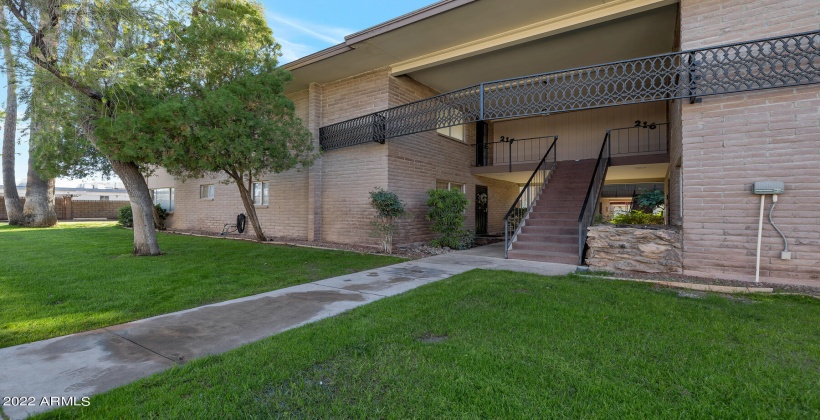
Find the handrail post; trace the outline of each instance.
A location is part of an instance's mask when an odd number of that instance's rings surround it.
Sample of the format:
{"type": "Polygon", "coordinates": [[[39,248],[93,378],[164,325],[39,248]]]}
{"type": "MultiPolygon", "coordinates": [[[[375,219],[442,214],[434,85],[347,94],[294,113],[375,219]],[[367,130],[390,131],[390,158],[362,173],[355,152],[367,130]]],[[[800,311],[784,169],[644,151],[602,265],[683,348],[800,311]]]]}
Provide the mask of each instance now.
{"type": "Polygon", "coordinates": [[[484,104],[485,100],[484,83],[480,83],[480,106],[479,119],[480,121],[484,121],[485,106],[484,104]]]}

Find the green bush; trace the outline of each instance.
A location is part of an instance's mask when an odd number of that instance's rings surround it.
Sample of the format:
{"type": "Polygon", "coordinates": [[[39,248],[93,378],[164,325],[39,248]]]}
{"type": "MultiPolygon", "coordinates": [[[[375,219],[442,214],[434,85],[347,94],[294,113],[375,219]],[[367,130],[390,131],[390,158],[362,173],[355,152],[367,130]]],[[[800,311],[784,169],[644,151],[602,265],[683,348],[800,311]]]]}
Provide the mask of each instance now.
{"type": "Polygon", "coordinates": [[[664,205],[665,201],[665,197],[663,192],[658,189],[652,189],[641,194],[636,197],[637,204],[641,207],[653,210],[664,205]]]}
{"type": "Polygon", "coordinates": [[[640,210],[634,210],[628,213],[617,215],[613,217],[611,222],[614,224],[623,225],[643,225],[647,224],[660,225],[664,224],[664,218],[662,213],[658,215],[646,213],[640,210]]]}
{"type": "MultiPolygon", "coordinates": [[[[125,206],[118,209],[117,214],[118,221],[118,225],[129,228],[133,227],[133,214],[131,206],[125,206]]],[[[166,210],[162,208],[159,204],[156,204],[155,207],[159,216],[160,224],[154,226],[158,229],[163,230],[165,229],[165,221],[168,214],[166,210]]]]}
{"type": "Polygon", "coordinates": [[[166,229],[165,220],[167,219],[168,213],[167,211],[158,204],[155,205],[155,206],[159,219],[159,224],[155,219],[155,227],[160,230],[164,230],[166,229]]]}
{"type": "Polygon", "coordinates": [[[126,206],[119,208],[117,213],[118,215],[118,225],[125,227],[133,227],[133,217],[132,210],[130,206],[126,206]]]}
{"type": "Polygon", "coordinates": [[[408,217],[409,213],[405,208],[405,203],[393,192],[377,187],[369,193],[370,197],[370,204],[377,212],[375,219],[372,223],[372,235],[381,239],[382,251],[388,254],[392,254],[392,245],[393,235],[396,228],[395,223],[397,219],[408,217]]]}
{"type": "Polygon", "coordinates": [[[426,203],[430,208],[425,218],[433,223],[430,229],[442,235],[430,242],[433,246],[448,247],[455,249],[465,249],[470,246],[470,234],[464,230],[465,217],[464,213],[469,203],[464,193],[454,190],[435,189],[428,191],[428,199],[426,203]]]}

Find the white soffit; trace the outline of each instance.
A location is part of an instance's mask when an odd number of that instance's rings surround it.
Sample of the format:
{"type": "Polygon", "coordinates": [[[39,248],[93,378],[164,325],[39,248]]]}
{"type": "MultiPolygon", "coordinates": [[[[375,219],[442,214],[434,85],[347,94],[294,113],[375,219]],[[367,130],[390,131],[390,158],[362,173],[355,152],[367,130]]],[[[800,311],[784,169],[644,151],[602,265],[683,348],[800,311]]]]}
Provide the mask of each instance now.
{"type": "Polygon", "coordinates": [[[574,30],[673,4],[678,0],[611,0],[598,5],[525,26],[486,37],[399,62],[391,65],[391,74],[397,76],[474,56],[574,30]]]}

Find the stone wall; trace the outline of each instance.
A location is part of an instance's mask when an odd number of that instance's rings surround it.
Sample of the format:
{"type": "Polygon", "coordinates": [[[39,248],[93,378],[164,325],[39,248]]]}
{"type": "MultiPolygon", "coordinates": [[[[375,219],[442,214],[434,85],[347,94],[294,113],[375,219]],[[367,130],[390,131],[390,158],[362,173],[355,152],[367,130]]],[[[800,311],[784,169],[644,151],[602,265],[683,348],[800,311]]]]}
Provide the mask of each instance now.
{"type": "Polygon", "coordinates": [[[589,227],[587,243],[589,247],[586,262],[592,270],[598,270],[616,272],[676,273],[682,273],[680,233],[672,229],[648,229],[601,225],[589,227]]]}

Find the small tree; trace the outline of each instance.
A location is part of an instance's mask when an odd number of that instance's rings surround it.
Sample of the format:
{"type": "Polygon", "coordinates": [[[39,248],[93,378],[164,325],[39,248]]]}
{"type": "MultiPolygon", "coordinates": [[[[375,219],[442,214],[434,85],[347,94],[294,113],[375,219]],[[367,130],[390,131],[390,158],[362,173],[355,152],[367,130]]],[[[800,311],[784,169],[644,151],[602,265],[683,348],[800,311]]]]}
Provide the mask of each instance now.
{"type": "Polygon", "coordinates": [[[394,193],[377,187],[370,193],[370,204],[377,212],[375,219],[372,223],[373,228],[372,233],[381,240],[382,251],[388,254],[392,254],[392,245],[393,235],[396,229],[396,220],[407,217],[409,213],[405,208],[405,203],[394,193]]]}
{"type": "Polygon", "coordinates": [[[453,190],[434,189],[428,191],[428,199],[426,203],[430,208],[426,216],[426,219],[433,222],[431,229],[441,235],[439,238],[433,240],[432,244],[436,246],[447,247],[455,249],[461,249],[467,247],[464,243],[465,235],[464,227],[465,221],[464,213],[469,202],[461,191],[453,190]]]}
{"type": "Polygon", "coordinates": [[[664,207],[665,199],[664,193],[658,189],[654,188],[641,194],[636,197],[636,203],[639,207],[639,209],[647,213],[653,213],[655,209],[664,207]]]}
{"type": "Polygon", "coordinates": [[[266,237],[257,216],[253,194],[253,183],[266,174],[310,167],[316,157],[311,134],[295,114],[294,104],[284,94],[284,86],[290,79],[290,73],[276,65],[281,46],[275,42],[260,4],[245,0],[199,0],[191,3],[193,9],[189,22],[177,24],[185,29],[174,34],[174,42],[163,45],[143,71],[162,81],[160,86],[149,89],[133,84],[122,84],[116,88],[126,100],[118,102],[116,117],[98,119],[96,133],[101,145],[116,147],[123,138],[139,138],[139,142],[129,147],[130,152],[168,170],[172,174],[184,179],[222,172],[236,185],[249,220],[258,240],[265,241],[266,237]]]}

